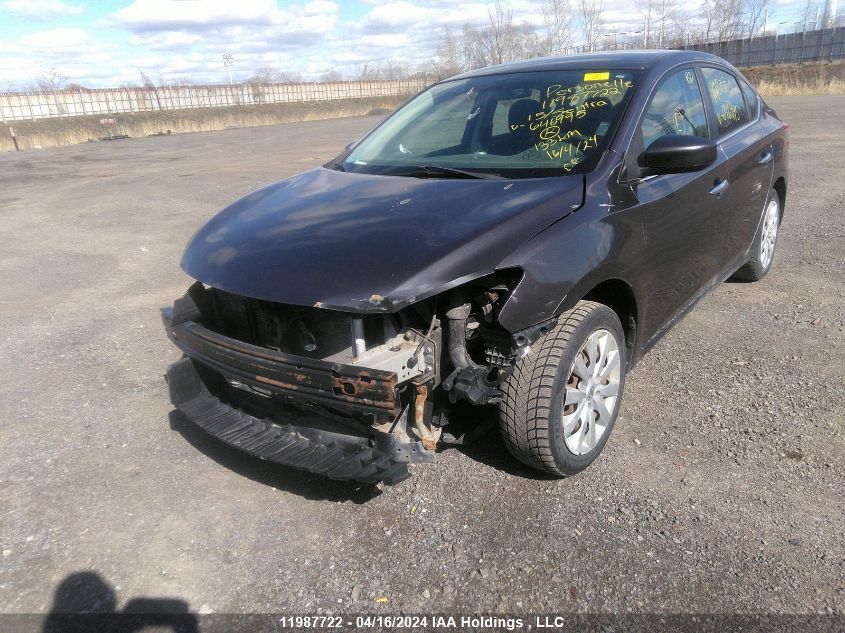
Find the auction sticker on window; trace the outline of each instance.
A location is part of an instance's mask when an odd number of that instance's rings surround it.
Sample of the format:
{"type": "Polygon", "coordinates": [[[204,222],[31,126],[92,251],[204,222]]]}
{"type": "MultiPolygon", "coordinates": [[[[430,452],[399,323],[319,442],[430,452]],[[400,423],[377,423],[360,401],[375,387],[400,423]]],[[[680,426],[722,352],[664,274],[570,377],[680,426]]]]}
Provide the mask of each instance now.
{"type": "Polygon", "coordinates": [[[583,81],[605,81],[609,80],[609,74],[608,70],[603,72],[589,72],[584,74],[583,81]]]}

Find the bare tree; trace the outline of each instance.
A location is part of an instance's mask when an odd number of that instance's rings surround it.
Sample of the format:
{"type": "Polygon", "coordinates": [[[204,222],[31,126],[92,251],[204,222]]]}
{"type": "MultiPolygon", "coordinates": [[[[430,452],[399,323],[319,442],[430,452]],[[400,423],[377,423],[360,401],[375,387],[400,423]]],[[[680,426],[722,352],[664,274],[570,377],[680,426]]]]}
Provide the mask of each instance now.
{"type": "Polygon", "coordinates": [[[477,29],[468,24],[464,24],[461,33],[461,42],[463,62],[463,68],[467,70],[473,70],[485,66],[485,58],[478,41],[477,33],[477,29]]]}
{"type": "Polygon", "coordinates": [[[374,80],[373,72],[368,63],[362,64],[356,64],[353,68],[352,76],[354,80],[359,81],[367,81],[374,80]]]}
{"type": "Polygon", "coordinates": [[[742,0],[721,0],[722,10],[722,19],[719,24],[719,29],[716,34],[718,41],[723,41],[737,38],[741,36],[743,30],[741,13],[742,9],[742,0]]]}
{"type": "Polygon", "coordinates": [[[655,0],[656,16],[656,26],[657,44],[658,48],[666,48],[670,39],[674,36],[674,27],[679,8],[676,0],[655,0]]]}
{"type": "Polygon", "coordinates": [[[355,66],[353,72],[355,79],[359,81],[398,80],[407,79],[412,74],[410,68],[407,63],[395,60],[389,59],[383,62],[372,64],[367,63],[355,66]]]}
{"type": "Polygon", "coordinates": [[[689,17],[681,11],[677,0],[639,0],[639,10],[643,18],[643,31],[642,44],[644,48],[666,48],[672,45],[683,45],[688,28],[689,17]]]}
{"type": "Polygon", "coordinates": [[[769,9],[769,0],[743,0],[743,13],[745,16],[746,35],[751,38],[755,37],[764,26],[767,13],[769,9]]]}
{"type": "Polygon", "coordinates": [[[701,9],[703,38],[705,42],[730,40],[739,36],[742,30],[741,17],[741,0],[702,0],[701,9]]]}
{"type": "Polygon", "coordinates": [[[797,28],[803,31],[820,28],[818,23],[820,22],[819,17],[823,13],[824,4],[811,0],[807,0],[802,20],[796,24],[797,28]],[[812,24],[812,27],[807,26],[812,24]]]}
{"type": "Polygon", "coordinates": [[[513,26],[513,15],[510,6],[497,0],[492,8],[488,8],[489,26],[478,31],[480,44],[487,58],[494,64],[501,64],[507,59],[511,42],[513,26]]]}
{"type": "Polygon", "coordinates": [[[601,30],[603,23],[601,15],[604,9],[603,0],[576,0],[576,11],[577,19],[583,33],[586,50],[591,51],[597,50],[597,44],[601,35],[601,30]]]}
{"type": "Polygon", "coordinates": [[[643,18],[643,42],[642,46],[646,49],[650,48],[652,43],[652,33],[655,10],[655,4],[657,0],[640,0],[639,5],[639,11],[643,18]]]}
{"type": "Polygon", "coordinates": [[[443,79],[457,74],[465,69],[462,58],[460,42],[450,27],[446,26],[442,33],[431,66],[431,71],[435,79],[443,79]]]}
{"type": "Polygon", "coordinates": [[[278,73],[279,83],[303,83],[303,77],[301,73],[296,71],[282,71],[278,73]]]}
{"type": "Polygon", "coordinates": [[[39,90],[53,92],[61,90],[66,81],[66,77],[61,72],[54,70],[49,70],[42,73],[42,75],[36,80],[36,84],[39,90]]]}
{"type": "Polygon", "coordinates": [[[411,72],[410,68],[406,62],[404,62],[392,59],[388,59],[380,64],[378,70],[378,75],[380,79],[387,80],[402,80],[406,79],[410,76],[411,72]]]}
{"type": "Polygon", "coordinates": [[[546,32],[545,54],[553,55],[565,53],[571,44],[572,38],[572,10],[569,0],[543,0],[542,7],[543,18],[546,32]]]}
{"type": "Polygon", "coordinates": [[[488,11],[489,23],[481,27],[472,27],[464,24],[461,35],[463,50],[464,68],[471,69],[493,64],[497,64],[540,56],[545,53],[545,44],[541,39],[534,26],[527,22],[515,23],[509,5],[497,1],[488,11]]]}
{"type": "Polygon", "coordinates": [[[244,81],[244,83],[251,84],[291,83],[301,83],[303,79],[301,74],[297,72],[283,71],[273,67],[263,67],[256,70],[253,75],[244,81]]]}
{"type": "Polygon", "coordinates": [[[710,42],[717,22],[719,18],[717,5],[719,0],[703,0],[700,11],[701,11],[702,23],[702,38],[704,42],[710,42]]]}
{"type": "Polygon", "coordinates": [[[670,16],[671,22],[666,44],[667,48],[679,49],[687,46],[691,43],[700,39],[700,30],[698,21],[686,11],[677,6],[670,16]]]}
{"type": "Polygon", "coordinates": [[[339,82],[344,80],[343,74],[339,70],[332,68],[322,73],[320,77],[320,82],[327,83],[335,82],[339,82]]]}

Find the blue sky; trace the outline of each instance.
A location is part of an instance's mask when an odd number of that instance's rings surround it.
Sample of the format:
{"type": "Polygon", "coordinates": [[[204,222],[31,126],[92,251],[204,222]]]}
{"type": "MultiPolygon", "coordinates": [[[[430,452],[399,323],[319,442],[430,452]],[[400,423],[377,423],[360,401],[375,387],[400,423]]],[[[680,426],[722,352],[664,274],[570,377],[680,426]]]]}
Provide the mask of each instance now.
{"type": "MultiPolygon", "coordinates": [[[[58,73],[73,82],[92,87],[137,83],[142,71],[155,80],[171,81],[187,76],[197,83],[215,83],[227,80],[221,56],[228,51],[234,58],[233,74],[236,80],[250,76],[257,68],[270,67],[302,73],[305,78],[315,79],[332,68],[351,76],[356,66],[393,59],[417,68],[425,65],[432,55],[444,26],[459,30],[463,24],[481,25],[487,20],[488,4],[483,0],[456,1],[450,0],[175,0],[0,0],[0,90],[29,88],[43,73],[58,73]]],[[[606,30],[634,30],[642,23],[635,0],[605,0],[606,30]]],[[[800,19],[807,0],[771,0],[770,24],[800,19]]],[[[542,26],[541,0],[510,0],[515,19],[542,26]]],[[[679,0],[685,10],[694,15],[699,0],[679,0]]]]}

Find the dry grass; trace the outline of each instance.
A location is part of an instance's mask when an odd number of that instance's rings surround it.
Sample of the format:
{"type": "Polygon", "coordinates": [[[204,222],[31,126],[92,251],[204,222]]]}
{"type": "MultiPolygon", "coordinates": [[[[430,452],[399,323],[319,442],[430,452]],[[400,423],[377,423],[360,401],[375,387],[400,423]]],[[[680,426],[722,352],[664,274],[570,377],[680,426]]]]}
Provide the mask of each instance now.
{"type": "Polygon", "coordinates": [[[811,82],[791,83],[785,83],[763,80],[756,84],[757,88],[761,95],[766,96],[809,95],[841,95],[845,94],[845,81],[837,79],[832,79],[827,81],[819,80],[811,82]]]}
{"type": "MultiPolygon", "coordinates": [[[[122,133],[134,138],[160,134],[174,134],[271,125],[288,122],[329,119],[370,114],[382,114],[394,110],[405,98],[400,96],[340,100],[194,109],[108,115],[116,121],[115,127],[102,128],[98,121],[106,115],[81,117],[46,119],[11,123],[21,149],[44,148],[82,143],[99,139],[110,132],[116,134],[122,133]]],[[[14,147],[7,126],[0,128],[0,151],[13,151],[14,147]]]]}
{"type": "Polygon", "coordinates": [[[845,61],[804,64],[794,64],[757,67],[742,69],[745,75],[763,96],[806,95],[840,95],[845,94],[845,61]]]}

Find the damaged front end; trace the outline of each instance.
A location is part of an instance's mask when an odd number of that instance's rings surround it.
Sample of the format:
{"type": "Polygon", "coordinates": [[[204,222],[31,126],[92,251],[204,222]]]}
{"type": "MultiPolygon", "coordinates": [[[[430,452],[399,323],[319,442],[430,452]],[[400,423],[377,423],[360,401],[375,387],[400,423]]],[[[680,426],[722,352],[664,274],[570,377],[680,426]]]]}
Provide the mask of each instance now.
{"type": "Polygon", "coordinates": [[[232,294],[197,282],[170,308],[161,309],[167,335],[186,355],[167,369],[171,402],[192,421],[220,440],[264,459],[339,480],[395,484],[409,476],[408,463],[431,461],[438,443],[447,436],[454,442],[455,433],[449,432],[450,410],[461,400],[478,406],[499,402],[501,384],[509,375],[515,362],[550,325],[545,323],[529,332],[510,334],[496,323],[498,311],[521,276],[520,271],[510,270],[489,276],[406,307],[395,313],[364,314],[276,303],[232,294]]]}

